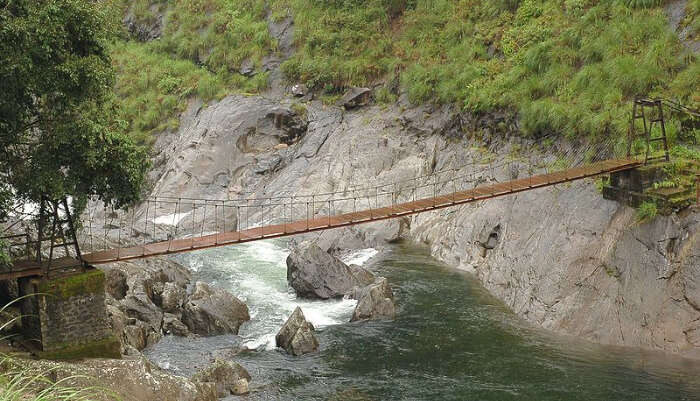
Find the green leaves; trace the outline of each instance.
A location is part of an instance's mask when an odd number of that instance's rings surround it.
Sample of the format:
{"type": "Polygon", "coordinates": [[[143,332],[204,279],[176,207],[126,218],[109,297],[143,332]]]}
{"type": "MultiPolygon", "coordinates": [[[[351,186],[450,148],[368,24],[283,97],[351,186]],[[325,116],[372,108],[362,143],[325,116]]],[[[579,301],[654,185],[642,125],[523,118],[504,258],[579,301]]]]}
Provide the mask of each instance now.
{"type": "MultiPolygon", "coordinates": [[[[109,25],[95,3],[88,0],[0,0],[0,82],[3,95],[0,99],[0,140],[3,156],[0,160],[0,176],[3,184],[16,192],[15,196],[23,199],[38,200],[43,194],[56,199],[68,195],[78,198],[96,195],[119,206],[132,202],[138,198],[147,166],[145,153],[123,132],[123,125],[115,119],[113,97],[114,74],[106,45],[110,33],[104,28],[109,25]]],[[[4,207],[0,202],[0,218],[4,207]]]]}

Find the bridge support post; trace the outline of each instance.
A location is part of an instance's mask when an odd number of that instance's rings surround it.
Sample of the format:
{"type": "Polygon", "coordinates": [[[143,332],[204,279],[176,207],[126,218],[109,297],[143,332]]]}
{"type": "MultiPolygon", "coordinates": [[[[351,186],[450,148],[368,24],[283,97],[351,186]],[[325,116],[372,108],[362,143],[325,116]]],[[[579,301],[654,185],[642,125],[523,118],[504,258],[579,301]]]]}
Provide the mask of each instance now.
{"type": "Polygon", "coordinates": [[[26,295],[21,305],[23,335],[31,347],[38,350],[39,357],[50,359],[78,359],[88,357],[120,358],[120,343],[108,325],[104,289],[105,277],[102,271],[95,269],[89,269],[86,271],[51,279],[41,279],[34,277],[27,277],[19,280],[19,296],[26,295]]]}

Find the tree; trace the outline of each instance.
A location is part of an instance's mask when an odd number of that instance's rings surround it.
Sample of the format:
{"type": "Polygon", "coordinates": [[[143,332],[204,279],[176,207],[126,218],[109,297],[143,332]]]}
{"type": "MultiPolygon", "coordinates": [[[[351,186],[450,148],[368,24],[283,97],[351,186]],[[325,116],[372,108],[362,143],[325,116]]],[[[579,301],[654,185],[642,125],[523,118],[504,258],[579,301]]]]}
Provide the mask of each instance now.
{"type": "Polygon", "coordinates": [[[13,199],[39,201],[43,195],[55,200],[69,195],[76,200],[75,205],[84,205],[88,196],[95,196],[120,208],[137,200],[141,192],[147,167],[146,151],[134,143],[125,132],[126,124],[116,118],[117,104],[113,97],[114,75],[107,47],[110,35],[107,17],[99,8],[101,2],[86,0],[0,0],[0,221],[7,218],[8,207],[13,199]]]}

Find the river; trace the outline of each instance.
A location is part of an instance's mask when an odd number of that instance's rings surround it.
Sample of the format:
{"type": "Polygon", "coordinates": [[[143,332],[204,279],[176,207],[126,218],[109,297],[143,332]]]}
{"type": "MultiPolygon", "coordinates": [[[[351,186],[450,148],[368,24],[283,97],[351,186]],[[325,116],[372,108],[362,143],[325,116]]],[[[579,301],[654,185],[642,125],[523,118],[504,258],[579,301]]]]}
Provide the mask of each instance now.
{"type": "Polygon", "coordinates": [[[400,245],[380,254],[370,248],[346,255],[345,261],[360,264],[389,279],[393,287],[397,304],[397,318],[393,321],[348,323],[356,301],[299,301],[287,287],[285,259],[288,253],[284,240],[271,240],[197,252],[178,256],[178,261],[191,268],[196,279],[229,289],[249,306],[252,320],[241,327],[240,335],[191,339],[168,336],[146,351],[148,358],[176,374],[190,375],[216,357],[232,358],[248,369],[252,376],[250,400],[598,400],[700,400],[700,362],[640,349],[604,346],[553,334],[524,322],[484,289],[474,277],[441,264],[429,256],[427,250],[411,245],[400,245]],[[300,357],[292,357],[274,348],[274,335],[298,304],[317,329],[321,352],[300,357]],[[234,354],[243,346],[254,350],[234,354]]]}

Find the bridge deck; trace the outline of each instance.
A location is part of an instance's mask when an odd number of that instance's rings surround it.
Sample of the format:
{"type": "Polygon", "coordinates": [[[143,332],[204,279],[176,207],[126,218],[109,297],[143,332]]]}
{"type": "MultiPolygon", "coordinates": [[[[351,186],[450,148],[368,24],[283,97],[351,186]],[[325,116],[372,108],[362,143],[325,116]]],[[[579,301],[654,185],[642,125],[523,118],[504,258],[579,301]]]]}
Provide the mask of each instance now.
{"type": "Polygon", "coordinates": [[[70,271],[82,270],[82,265],[80,261],[73,257],[63,257],[52,260],[50,264],[47,262],[40,263],[35,261],[21,261],[14,263],[9,270],[0,271],[0,280],[16,279],[24,277],[43,276],[48,269],[50,276],[58,275],[70,271]]]}
{"type": "Polygon", "coordinates": [[[318,217],[282,224],[268,225],[239,231],[219,233],[184,239],[177,239],[138,246],[100,251],[83,255],[83,259],[89,264],[98,264],[184,252],[214,247],[292,235],[302,233],[348,226],[388,219],[479,201],[506,195],[623,170],[634,169],[642,164],[632,159],[602,161],[585,166],[552,173],[538,175],[506,182],[476,187],[476,188],[399,204],[391,206],[335,215],[318,217]]]}

